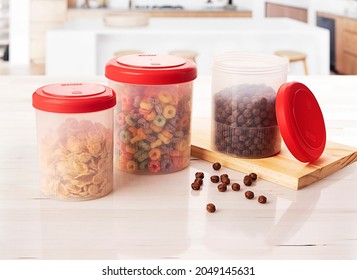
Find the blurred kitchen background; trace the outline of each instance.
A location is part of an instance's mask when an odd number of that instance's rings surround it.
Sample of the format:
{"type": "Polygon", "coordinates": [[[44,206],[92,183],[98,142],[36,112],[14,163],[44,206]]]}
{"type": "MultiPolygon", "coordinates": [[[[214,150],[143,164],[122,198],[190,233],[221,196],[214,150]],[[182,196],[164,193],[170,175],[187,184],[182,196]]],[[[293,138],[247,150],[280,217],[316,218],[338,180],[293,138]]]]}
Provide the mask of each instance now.
{"type": "MultiPolygon", "coordinates": [[[[165,41],[165,26],[159,27],[166,24],[181,36],[183,42],[191,31],[188,23],[202,27],[202,31],[207,37],[212,30],[212,43],[228,32],[239,35],[240,43],[247,35],[250,45],[245,45],[241,50],[263,50],[267,52],[286,52],[293,64],[295,57],[299,63],[294,69],[294,74],[357,74],[357,1],[351,0],[87,0],[0,0],[0,48],[1,52],[0,75],[46,75],[66,73],[66,67],[60,65],[61,60],[67,63],[68,68],[72,68],[66,61],[66,57],[73,64],[73,68],[83,69],[85,74],[102,74],[99,70],[106,59],[116,54],[134,51],[145,52],[152,51],[149,43],[146,49],[142,42],[133,40],[133,45],[124,44],[124,34],[147,32],[156,35],[162,31],[163,37],[156,44],[158,52],[183,51],[185,55],[192,55],[198,64],[205,65],[205,59],[221,49],[210,49],[210,43],[203,47],[195,44],[178,44],[176,49],[171,45],[161,43],[165,41]],[[254,33],[269,36],[265,32],[265,22],[266,18],[290,18],[288,24],[282,20],[281,24],[271,23],[266,25],[271,35],[281,31],[280,42],[274,38],[274,45],[266,39],[263,44],[252,37],[254,33]],[[87,57],[95,57],[92,65],[89,59],[88,64],[93,70],[85,72],[86,65],[75,65],[76,49],[82,48],[87,57]],[[328,33],[328,40],[322,39],[312,47],[305,40],[314,32],[322,38],[326,37],[321,30],[328,33]],[[295,32],[294,39],[301,40],[300,44],[285,44],[293,39],[286,36],[287,32],[295,32]],[[90,32],[96,35],[92,44],[83,41],[89,39],[90,32]],[[315,59],[320,52],[329,52],[320,59],[315,59]],[[236,19],[245,19],[243,26],[235,22],[236,19]],[[128,15],[138,15],[137,19],[128,15]],[[177,30],[181,22],[182,29],[177,30]],[[147,18],[148,22],[141,22],[147,18]],[[254,43],[259,44],[260,49],[254,43]]],[[[238,45],[233,45],[226,50],[234,50],[238,45]]],[[[83,62],[78,57],[78,64],[83,62]]],[[[229,39],[235,41],[234,35],[229,39]]]]}

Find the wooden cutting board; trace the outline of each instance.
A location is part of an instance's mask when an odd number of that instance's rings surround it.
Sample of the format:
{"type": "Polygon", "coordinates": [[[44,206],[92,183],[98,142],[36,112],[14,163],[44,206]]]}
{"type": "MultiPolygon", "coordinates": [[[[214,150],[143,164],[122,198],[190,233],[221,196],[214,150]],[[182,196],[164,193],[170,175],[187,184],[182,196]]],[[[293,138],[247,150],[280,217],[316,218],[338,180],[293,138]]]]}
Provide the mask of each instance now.
{"type": "Polygon", "coordinates": [[[201,119],[197,118],[193,119],[192,130],[192,137],[191,156],[199,158],[211,162],[219,162],[225,167],[245,173],[256,172],[260,178],[287,187],[298,190],[315,182],[356,161],[357,161],[357,149],[353,147],[327,141],[323,155],[315,163],[302,163],[293,157],[285,145],[283,145],[281,152],[274,156],[261,159],[244,159],[232,157],[212,150],[210,146],[211,133],[210,130],[210,121],[207,119],[201,119]]]}

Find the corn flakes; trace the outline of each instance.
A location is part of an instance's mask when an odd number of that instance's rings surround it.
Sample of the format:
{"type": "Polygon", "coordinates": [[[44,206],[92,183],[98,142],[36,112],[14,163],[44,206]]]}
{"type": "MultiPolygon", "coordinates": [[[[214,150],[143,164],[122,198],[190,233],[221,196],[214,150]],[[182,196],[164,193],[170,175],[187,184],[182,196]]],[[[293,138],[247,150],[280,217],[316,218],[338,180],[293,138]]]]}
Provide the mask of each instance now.
{"type": "Polygon", "coordinates": [[[67,120],[55,130],[50,131],[41,141],[45,145],[41,145],[40,156],[41,163],[46,173],[42,185],[42,191],[46,196],[53,197],[65,200],[85,200],[98,198],[107,194],[112,191],[113,183],[113,151],[112,130],[106,128],[101,124],[88,121],[78,121],[73,118],[67,120]]]}

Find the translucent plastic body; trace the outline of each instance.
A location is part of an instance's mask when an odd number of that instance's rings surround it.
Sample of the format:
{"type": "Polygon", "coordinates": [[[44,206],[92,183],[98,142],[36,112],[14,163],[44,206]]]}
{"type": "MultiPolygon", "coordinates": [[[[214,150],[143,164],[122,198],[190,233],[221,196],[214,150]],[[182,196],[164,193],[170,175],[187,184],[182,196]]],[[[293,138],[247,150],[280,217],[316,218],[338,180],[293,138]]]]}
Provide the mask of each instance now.
{"type": "Polygon", "coordinates": [[[248,158],[260,158],[272,156],[280,151],[281,147],[281,138],[276,118],[275,105],[276,93],[281,85],[286,82],[287,76],[287,69],[288,63],[286,59],[280,58],[272,55],[258,54],[248,54],[232,53],[217,57],[213,68],[212,87],[212,139],[211,144],[213,149],[222,153],[237,157],[248,158]]]}
{"type": "Polygon", "coordinates": [[[52,198],[71,201],[86,200],[94,199],[104,196],[112,191],[113,187],[113,114],[114,108],[90,113],[70,114],[46,112],[36,109],[37,132],[41,177],[41,190],[45,196],[52,198]]]}
{"type": "Polygon", "coordinates": [[[115,112],[115,162],[119,170],[137,174],[166,174],[180,170],[188,166],[190,158],[191,130],[191,113],[192,91],[192,82],[166,85],[136,85],[121,83],[109,80],[109,86],[114,89],[117,95],[117,104],[115,112]]]}

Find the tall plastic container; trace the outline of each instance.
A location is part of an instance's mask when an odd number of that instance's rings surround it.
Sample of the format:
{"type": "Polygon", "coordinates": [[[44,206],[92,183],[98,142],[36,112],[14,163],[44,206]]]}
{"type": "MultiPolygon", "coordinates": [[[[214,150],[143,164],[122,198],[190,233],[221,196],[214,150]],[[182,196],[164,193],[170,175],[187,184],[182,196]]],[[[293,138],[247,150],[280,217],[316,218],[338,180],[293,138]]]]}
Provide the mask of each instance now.
{"type": "Polygon", "coordinates": [[[137,54],[112,59],[106,64],[105,74],[109,81],[109,86],[115,90],[118,101],[115,112],[115,161],[119,170],[136,174],[165,174],[181,170],[189,165],[191,140],[191,117],[192,91],[193,81],[197,75],[196,65],[193,61],[169,55],[137,54]]]}
{"type": "Polygon", "coordinates": [[[212,148],[218,151],[231,156],[246,158],[260,158],[272,156],[280,151],[281,147],[281,137],[277,123],[275,107],[276,94],[281,85],[287,81],[288,60],[274,55],[250,53],[227,53],[216,57],[214,63],[212,81],[212,148]]]}
{"type": "Polygon", "coordinates": [[[112,89],[103,85],[84,83],[70,83],[68,84],[55,84],[47,85],[36,90],[33,95],[33,105],[36,109],[37,134],[41,177],[41,190],[44,195],[51,198],[72,201],[78,201],[99,198],[111,192],[113,188],[113,113],[116,102],[116,96],[112,89]]]}

